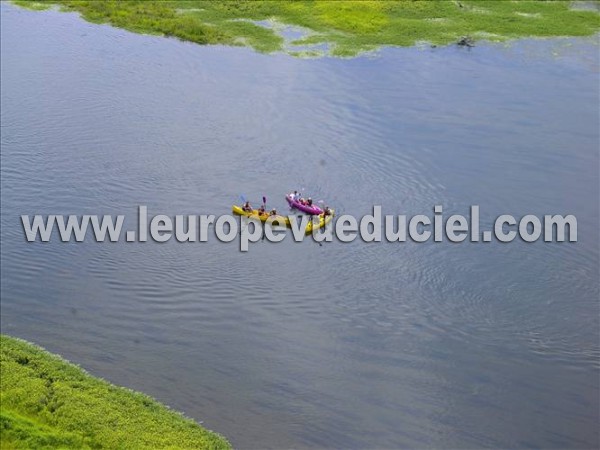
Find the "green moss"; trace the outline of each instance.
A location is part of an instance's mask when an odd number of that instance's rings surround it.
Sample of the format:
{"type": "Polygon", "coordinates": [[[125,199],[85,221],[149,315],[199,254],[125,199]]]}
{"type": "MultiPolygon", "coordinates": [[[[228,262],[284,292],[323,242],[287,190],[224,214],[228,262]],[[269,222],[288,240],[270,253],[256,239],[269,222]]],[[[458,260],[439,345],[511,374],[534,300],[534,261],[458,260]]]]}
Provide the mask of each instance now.
{"type": "Polygon", "coordinates": [[[13,3],[24,8],[37,11],[40,11],[48,9],[52,7],[52,4],[47,3],[45,2],[41,2],[26,0],[14,0],[13,3]]]}
{"type": "Polygon", "coordinates": [[[18,339],[0,335],[0,445],[2,449],[19,448],[194,448],[225,449],[230,448],[226,440],[220,436],[201,427],[196,423],[143,394],[119,387],[91,376],[81,369],[38,347],[18,339]]]}
{"type": "Polygon", "coordinates": [[[58,4],[65,10],[80,12],[86,20],[99,23],[107,23],[136,32],[159,34],[203,44],[247,45],[261,52],[284,51],[295,56],[312,52],[298,47],[313,44],[328,44],[332,55],[351,56],[383,46],[410,46],[423,41],[443,46],[455,42],[462,36],[469,35],[475,38],[501,40],[523,37],[588,36],[600,31],[600,14],[596,11],[571,10],[571,1],[522,0],[399,0],[393,1],[253,0],[181,0],[177,1],[137,0],[54,0],[38,1],[18,0],[16,4],[38,9],[48,4],[58,4]],[[281,32],[284,27],[266,27],[257,22],[269,20],[286,26],[299,27],[308,32],[303,38],[292,41],[284,39],[281,32]]]}

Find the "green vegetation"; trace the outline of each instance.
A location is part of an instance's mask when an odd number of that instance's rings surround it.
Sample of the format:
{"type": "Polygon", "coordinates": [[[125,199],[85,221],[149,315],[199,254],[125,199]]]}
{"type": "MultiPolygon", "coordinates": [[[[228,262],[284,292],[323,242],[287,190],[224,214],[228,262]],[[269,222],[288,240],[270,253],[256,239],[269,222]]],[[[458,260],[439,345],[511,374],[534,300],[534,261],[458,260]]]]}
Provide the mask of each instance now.
{"type": "Polygon", "coordinates": [[[38,347],[18,339],[0,335],[0,445],[1,449],[22,448],[173,448],[195,448],[226,449],[230,448],[226,440],[220,436],[204,429],[196,423],[145,395],[109,383],[91,376],[81,369],[38,347]]]}
{"type": "Polygon", "coordinates": [[[465,35],[474,39],[503,40],[521,37],[584,36],[600,31],[600,15],[597,8],[582,10],[571,8],[571,1],[522,0],[398,0],[394,1],[246,0],[228,0],[218,1],[196,0],[165,1],[149,0],[14,0],[17,5],[39,10],[58,4],[63,10],[79,12],[86,20],[97,23],[107,23],[136,32],[165,35],[202,44],[217,44],[249,46],[261,52],[283,51],[295,55],[320,55],[351,56],[383,46],[410,46],[420,42],[442,45],[453,43],[465,35]],[[300,36],[285,39],[286,31],[291,31],[300,36]]]}

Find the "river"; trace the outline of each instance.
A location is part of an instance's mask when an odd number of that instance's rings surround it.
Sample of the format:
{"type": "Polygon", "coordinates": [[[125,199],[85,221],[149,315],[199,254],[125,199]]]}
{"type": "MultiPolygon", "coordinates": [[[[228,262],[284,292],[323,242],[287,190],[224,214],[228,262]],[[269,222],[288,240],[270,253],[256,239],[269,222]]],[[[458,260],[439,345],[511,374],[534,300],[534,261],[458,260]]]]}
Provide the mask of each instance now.
{"type": "Polygon", "coordinates": [[[475,48],[389,48],[353,59],[299,59],[284,55],[262,55],[245,48],[205,47],[88,23],[69,13],[28,11],[1,2],[1,331],[33,341],[114,383],[141,390],[226,436],[238,448],[599,447],[600,352],[599,347],[599,74],[598,39],[521,40],[505,44],[479,43],[475,48]],[[445,214],[468,214],[470,205],[480,205],[482,226],[488,228],[498,214],[574,214],[578,221],[578,243],[370,243],[258,242],[241,254],[238,242],[96,243],[25,243],[20,214],[126,214],[126,226],[135,222],[137,205],[147,205],[151,214],[226,214],[241,195],[285,210],[284,193],[302,187],[316,199],[325,199],[340,213],[362,216],[376,203],[388,214],[432,214],[434,205],[443,205],[445,214]]]}

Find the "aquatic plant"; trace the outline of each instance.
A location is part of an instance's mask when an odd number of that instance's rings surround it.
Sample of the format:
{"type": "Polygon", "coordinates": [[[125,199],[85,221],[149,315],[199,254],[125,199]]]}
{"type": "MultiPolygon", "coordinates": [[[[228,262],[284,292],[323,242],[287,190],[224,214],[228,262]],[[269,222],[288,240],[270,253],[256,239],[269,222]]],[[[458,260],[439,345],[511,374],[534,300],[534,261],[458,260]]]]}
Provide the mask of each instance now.
{"type": "Polygon", "coordinates": [[[227,0],[221,1],[199,0],[161,1],[151,0],[37,0],[14,0],[17,5],[39,10],[58,4],[62,10],[79,12],[88,22],[107,23],[135,32],[165,35],[200,44],[220,44],[251,47],[258,51],[267,53],[281,51],[296,55],[317,55],[352,56],[384,46],[411,46],[420,42],[427,42],[433,45],[445,45],[455,43],[466,37],[473,40],[484,39],[498,41],[522,37],[587,36],[600,31],[600,15],[597,10],[573,9],[570,1],[523,0],[517,1],[475,0],[398,0],[394,1],[256,0],[227,0]],[[291,29],[300,33],[300,38],[286,38],[286,31],[291,29]]]}
{"type": "Polygon", "coordinates": [[[4,335],[0,335],[0,448],[8,448],[197,448],[226,449],[231,448],[225,438],[203,428],[195,422],[172,410],[146,395],[113,385],[90,375],[80,368],[30,343],[4,335]]]}

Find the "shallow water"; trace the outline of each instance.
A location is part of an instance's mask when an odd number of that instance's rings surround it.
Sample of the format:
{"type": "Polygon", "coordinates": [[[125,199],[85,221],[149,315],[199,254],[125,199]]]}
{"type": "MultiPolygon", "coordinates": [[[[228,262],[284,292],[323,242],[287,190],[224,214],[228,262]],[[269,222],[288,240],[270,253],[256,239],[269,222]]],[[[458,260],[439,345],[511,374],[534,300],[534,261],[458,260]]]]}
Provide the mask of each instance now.
{"type": "Polygon", "coordinates": [[[599,447],[599,214],[598,39],[524,40],[505,45],[482,44],[472,49],[438,48],[387,49],[361,58],[302,60],[283,55],[264,56],[242,48],[205,47],[86,23],[73,14],[25,11],[2,2],[1,43],[1,268],[2,331],[34,341],[115,383],[146,392],[228,437],[239,448],[324,447],[352,448],[379,447],[599,447]],[[153,214],[224,214],[242,193],[255,200],[266,194],[270,204],[284,209],[283,193],[304,186],[317,198],[326,198],[341,213],[363,215],[376,203],[388,214],[430,214],[435,203],[443,205],[445,213],[468,213],[469,204],[480,204],[483,227],[500,214],[576,214],[579,227],[578,244],[467,244],[301,243],[255,244],[243,255],[235,243],[79,243],[25,243],[20,214],[127,214],[130,226],[141,203],[153,214]]]}

